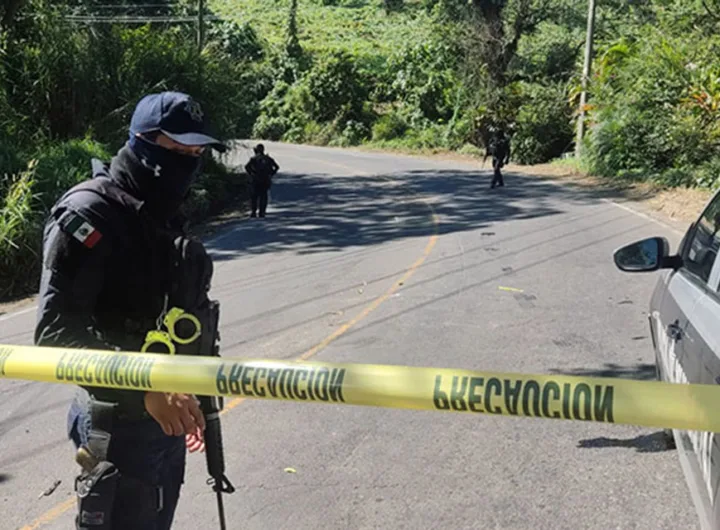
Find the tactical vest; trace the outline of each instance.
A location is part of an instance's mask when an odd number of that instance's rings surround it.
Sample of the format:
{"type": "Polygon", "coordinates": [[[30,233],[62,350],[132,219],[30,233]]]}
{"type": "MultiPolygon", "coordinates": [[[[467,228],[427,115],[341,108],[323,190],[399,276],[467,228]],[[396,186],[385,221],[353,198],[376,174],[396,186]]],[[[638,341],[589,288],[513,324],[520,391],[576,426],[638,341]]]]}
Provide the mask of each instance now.
{"type": "MultiPolygon", "coordinates": [[[[57,204],[62,205],[66,198],[79,191],[93,191],[116,207],[118,223],[111,223],[104,229],[112,231],[113,248],[109,268],[105,272],[107,280],[98,301],[95,317],[97,328],[107,342],[129,351],[140,351],[147,340],[148,331],[164,331],[168,313],[173,307],[195,315],[201,323],[202,336],[188,344],[175,344],[177,353],[199,353],[201,341],[209,354],[210,344],[215,338],[216,332],[206,335],[206,330],[217,326],[217,307],[207,298],[213,271],[212,262],[201,243],[190,238],[181,230],[162,228],[143,211],[142,202],[119,187],[110,177],[109,170],[100,160],[92,159],[93,178],[74,186],[57,204]]],[[[166,353],[161,349],[151,348],[147,351],[166,353]]],[[[179,328],[190,321],[182,319],[179,328]]]]}

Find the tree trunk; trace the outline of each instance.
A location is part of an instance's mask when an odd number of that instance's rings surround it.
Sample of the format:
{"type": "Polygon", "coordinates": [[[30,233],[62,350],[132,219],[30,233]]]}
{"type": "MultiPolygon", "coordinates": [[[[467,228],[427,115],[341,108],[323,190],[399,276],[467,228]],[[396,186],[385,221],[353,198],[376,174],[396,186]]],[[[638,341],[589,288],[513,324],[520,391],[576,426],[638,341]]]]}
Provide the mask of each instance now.
{"type": "Polygon", "coordinates": [[[0,25],[2,28],[4,30],[10,27],[15,16],[26,0],[5,0],[4,3],[2,18],[0,21],[0,25]]]}

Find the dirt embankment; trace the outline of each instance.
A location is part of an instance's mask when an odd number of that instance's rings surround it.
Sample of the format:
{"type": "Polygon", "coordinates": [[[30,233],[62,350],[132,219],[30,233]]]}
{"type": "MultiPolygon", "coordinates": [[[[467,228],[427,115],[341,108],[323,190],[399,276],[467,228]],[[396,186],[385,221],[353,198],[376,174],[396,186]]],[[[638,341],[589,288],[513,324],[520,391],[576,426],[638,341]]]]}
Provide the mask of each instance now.
{"type": "Polygon", "coordinates": [[[688,225],[696,220],[713,194],[714,191],[689,188],[671,188],[648,183],[621,183],[581,174],[569,166],[554,164],[546,164],[531,166],[517,166],[510,164],[507,171],[531,175],[536,175],[541,178],[551,178],[559,181],[586,188],[595,188],[612,198],[619,200],[627,201],[628,205],[672,224],[688,225]]]}

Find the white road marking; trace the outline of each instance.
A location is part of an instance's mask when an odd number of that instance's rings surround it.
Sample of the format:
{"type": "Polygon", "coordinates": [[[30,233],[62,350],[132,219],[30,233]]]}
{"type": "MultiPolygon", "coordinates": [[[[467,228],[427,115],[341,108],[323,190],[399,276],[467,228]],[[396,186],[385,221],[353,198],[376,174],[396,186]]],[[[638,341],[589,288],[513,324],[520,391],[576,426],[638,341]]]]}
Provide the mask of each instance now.
{"type": "Polygon", "coordinates": [[[0,322],[8,320],[24,314],[28,313],[37,309],[37,304],[32,306],[16,312],[1,316],[0,317],[0,322]]]}
{"type": "Polygon", "coordinates": [[[664,222],[657,219],[634,209],[616,202],[609,199],[601,199],[602,201],[613,205],[619,208],[634,214],[645,219],[655,223],[671,231],[680,236],[684,236],[684,232],[677,229],[664,222]]]}

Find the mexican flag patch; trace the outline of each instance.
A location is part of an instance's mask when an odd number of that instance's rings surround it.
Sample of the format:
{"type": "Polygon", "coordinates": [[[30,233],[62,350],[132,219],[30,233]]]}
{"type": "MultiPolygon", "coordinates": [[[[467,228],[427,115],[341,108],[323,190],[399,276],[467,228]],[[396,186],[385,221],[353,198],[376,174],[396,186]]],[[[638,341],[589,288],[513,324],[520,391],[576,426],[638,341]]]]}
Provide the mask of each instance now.
{"type": "Polygon", "coordinates": [[[71,234],[76,239],[88,248],[92,248],[99,242],[102,237],[102,233],[79,215],[75,214],[70,216],[64,224],[64,230],[71,234]]]}

